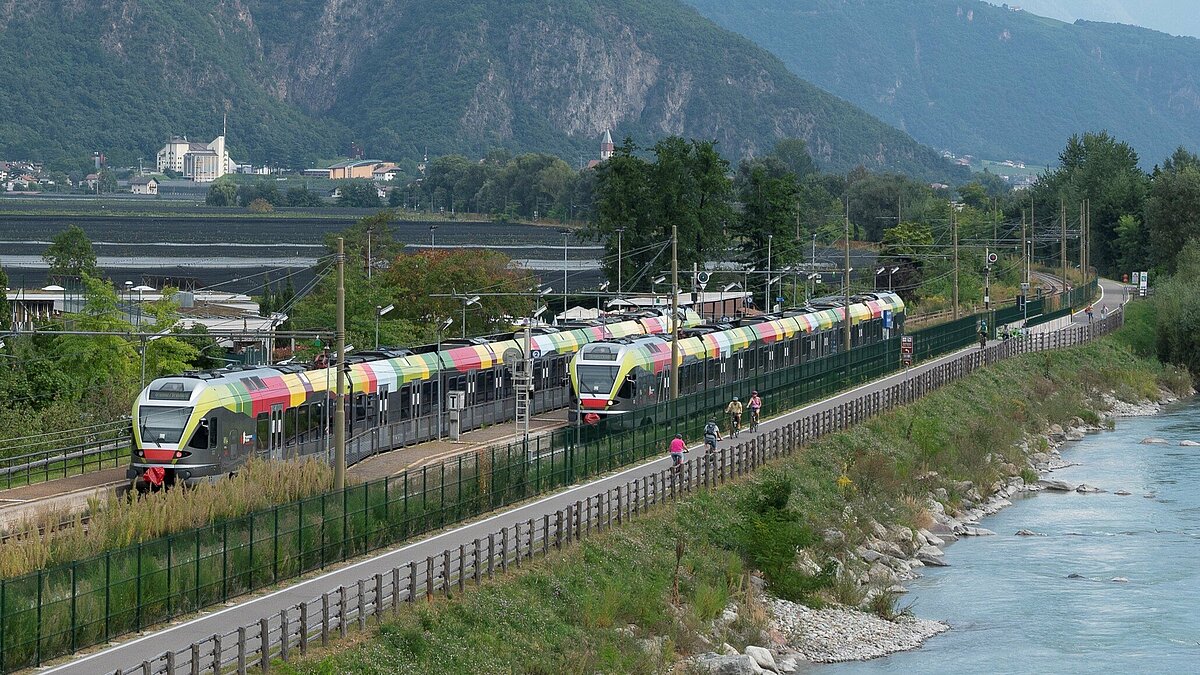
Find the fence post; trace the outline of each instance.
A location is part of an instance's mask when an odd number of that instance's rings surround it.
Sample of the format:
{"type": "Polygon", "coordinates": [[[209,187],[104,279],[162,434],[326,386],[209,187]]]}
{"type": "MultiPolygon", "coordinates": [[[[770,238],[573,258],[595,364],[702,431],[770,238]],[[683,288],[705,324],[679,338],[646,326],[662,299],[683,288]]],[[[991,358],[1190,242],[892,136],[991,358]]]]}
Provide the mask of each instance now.
{"type": "Polygon", "coordinates": [[[543,517],[543,548],[542,546],[543,557],[548,556],[549,546],[549,514],[544,514],[543,517]]]}
{"type": "Polygon", "coordinates": [[[299,642],[300,652],[302,656],[307,655],[307,649],[309,633],[308,614],[308,602],[300,602],[300,631],[299,642]]]}
{"type": "Polygon", "coordinates": [[[237,671],[239,675],[243,675],[246,671],[246,628],[243,626],[237,628],[237,671]]]}
{"type": "MultiPolygon", "coordinates": [[[[489,533],[488,538],[488,551],[487,574],[489,579],[494,578],[495,541],[495,533],[489,533]]],[[[508,531],[506,527],[504,531],[508,531]]]]}
{"type": "MultiPolygon", "coordinates": [[[[269,668],[270,654],[269,629],[269,620],[264,617],[259,621],[260,637],[260,666],[261,670],[264,674],[268,672],[269,668]]],[[[281,636],[282,642],[286,642],[286,627],[281,624],[281,636]]],[[[174,672],[172,668],[167,672],[174,672]]]]}
{"type": "Polygon", "coordinates": [[[564,516],[562,510],[556,511],[555,534],[555,546],[556,550],[561,550],[563,543],[563,528],[564,516]]]}
{"type": "Polygon", "coordinates": [[[406,600],[407,602],[411,603],[415,602],[415,595],[417,588],[417,566],[416,561],[410,561],[408,565],[408,590],[406,600]]]}
{"type": "Polygon", "coordinates": [[[619,526],[622,522],[622,494],[619,486],[615,487],[617,504],[616,517],[616,521],[619,526]]]}
{"type": "Polygon", "coordinates": [[[449,549],[444,549],[442,559],[442,589],[445,596],[449,598],[450,592],[450,581],[451,577],[450,572],[450,564],[451,558],[449,549]]]}
{"type": "Polygon", "coordinates": [[[481,584],[481,566],[480,562],[481,548],[481,540],[475,537],[474,541],[473,558],[473,574],[475,583],[477,587],[481,584]]]}
{"type": "Polygon", "coordinates": [[[339,633],[340,637],[344,639],[347,635],[348,629],[347,589],[344,585],[340,585],[338,589],[338,603],[339,633]]]}
{"type": "Polygon", "coordinates": [[[366,611],[365,588],[365,584],[363,579],[359,579],[356,584],[357,596],[357,621],[360,632],[366,629],[366,611]]]}
{"type": "Polygon", "coordinates": [[[289,657],[290,639],[290,623],[287,608],[280,610],[281,628],[281,647],[280,656],[283,661],[287,662],[289,657]]]}
{"type": "Polygon", "coordinates": [[[427,601],[432,601],[433,593],[433,566],[434,564],[432,556],[428,556],[426,562],[425,588],[427,601]]]}
{"type": "Polygon", "coordinates": [[[507,572],[509,551],[508,546],[508,529],[506,526],[501,532],[501,557],[500,561],[502,574],[507,572]]]}
{"type": "Polygon", "coordinates": [[[465,585],[465,578],[466,574],[465,565],[465,545],[460,544],[458,552],[459,559],[458,582],[458,589],[460,593],[464,591],[465,585]]]}
{"type": "Polygon", "coordinates": [[[527,522],[528,531],[527,533],[528,537],[527,554],[529,559],[532,560],[535,553],[534,547],[535,541],[535,526],[534,519],[530,518],[527,522]]]}
{"type": "Polygon", "coordinates": [[[213,648],[214,659],[212,669],[215,674],[219,675],[221,671],[223,651],[221,634],[214,634],[212,638],[214,647],[213,648]]]}

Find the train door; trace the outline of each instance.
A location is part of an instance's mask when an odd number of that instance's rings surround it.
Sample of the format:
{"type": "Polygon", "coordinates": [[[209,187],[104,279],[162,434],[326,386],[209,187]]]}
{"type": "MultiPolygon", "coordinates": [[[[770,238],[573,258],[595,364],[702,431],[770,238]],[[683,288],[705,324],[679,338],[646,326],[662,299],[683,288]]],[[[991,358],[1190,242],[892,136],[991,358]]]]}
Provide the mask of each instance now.
{"type": "Polygon", "coordinates": [[[271,409],[270,416],[270,428],[269,455],[272,460],[283,460],[284,439],[283,408],[282,404],[274,404],[271,409]]]}
{"type": "Polygon", "coordinates": [[[378,426],[383,427],[388,424],[389,391],[390,387],[386,384],[380,384],[378,392],[378,410],[377,412],[378,426]]]}

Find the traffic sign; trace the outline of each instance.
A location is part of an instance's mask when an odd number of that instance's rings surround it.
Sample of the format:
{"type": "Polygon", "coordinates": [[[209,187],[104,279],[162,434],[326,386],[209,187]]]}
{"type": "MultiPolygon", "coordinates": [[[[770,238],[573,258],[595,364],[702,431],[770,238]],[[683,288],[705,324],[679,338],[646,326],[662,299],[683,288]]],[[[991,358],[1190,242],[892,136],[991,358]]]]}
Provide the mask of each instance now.
{"type": "Polygon", "coordinates": [[[914,347],[913,336],[901,336],[901,361],[903,366],[911,366],[913,362],[914,347]]]}
{"type": "Polygon", "coordinates": [[[998,255],[993,252],[987,255],[987,260],[989,264],[993,264],[998,262],[998,255]]]}
{"type": "Polygon", "coordinates": [[[883,328],[886,329],[893,329],[893,315],[891,310],[883,310],[882,314],[883,328]]]}

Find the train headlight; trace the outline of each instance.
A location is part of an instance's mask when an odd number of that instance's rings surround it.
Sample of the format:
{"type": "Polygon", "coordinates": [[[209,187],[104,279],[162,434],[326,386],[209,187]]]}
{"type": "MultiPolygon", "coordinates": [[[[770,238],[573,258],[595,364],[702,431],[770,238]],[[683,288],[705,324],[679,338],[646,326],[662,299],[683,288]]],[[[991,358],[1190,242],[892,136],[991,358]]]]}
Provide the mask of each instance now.
{"type": "Polygon", "coordinates": [[[606,404],[610,406],[615,405],[616,401],[614,400],[609,400],[606,404]]]}
{"type": "Polygon", "coordinates": [[[144,451],[140,449],[139,449],[135,451],[135,456],[140,457],[144,457],[144,451]]]}

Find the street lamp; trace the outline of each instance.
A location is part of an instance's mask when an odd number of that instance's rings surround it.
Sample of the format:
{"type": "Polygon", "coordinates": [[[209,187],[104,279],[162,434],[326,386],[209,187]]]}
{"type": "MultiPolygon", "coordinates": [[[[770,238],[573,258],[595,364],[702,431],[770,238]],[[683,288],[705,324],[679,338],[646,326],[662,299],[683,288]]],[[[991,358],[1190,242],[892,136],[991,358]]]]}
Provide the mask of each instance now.
{"type": "MultiPolygon", "coordinates": [[[[769,290],[773,284],[780,281],[782,277],[777,276],[772,278],[768,273],[767,289],[769,290]]],[[[770,312],[773,311],[774,306],[774,302],[772,297],[768,296],[767,301],[768,303],[766,307],[764,307],[764,311],[770,312]]]]}
{"type": "Polygon", "coordinates": [[[463,296],[460,298],[463,302],[462,310],[461,333],[461,337],[465,339],[466,313],[467,307],[471,305],[478,305],[481,299],[478,295],[469,297],[463,296]]]}
{"type": "Polygon", "coordinates": [[[568,241],[570,234],[570,230],[563,230],[562,233],[564,237],[563,278],[564,285],[563,290],[563,315],[565,320],[568,309],[568,292],[567,288],[568,278],[568,241]]]}
{"type": "Polygon", "coordinates": [[[442,405],[443,393],[442,371],[443,365],[441,344],[443,333],[452,323],[452,318],[447,318],[439,324],[436,329],[437,335],[437,383],[436,394],[437,410],[436,433],[436,439],[440,441],[443,420],[442,405]]]}
{"type": "Polygon", "coordinates": [[[808,296],[809,300],[815,293],[815,282],[814,280],[820,277],[820,273],[814,272],[807,275],[806,281],[810,281],[814,282],[811,285],[805,284],[809,286],[808,296]]]}
{"type": "Polygon", "coordinates": [[[654,305],[658,306],[657,285],[664,282],[666,278],[664,274],[652,279],[652,291],[654,298],[654,305]]]}
{"type": "Polygon", "coordinates": [[[388,306],[384,307],[377,305],[376,309],[375,332],[375,348],[379,349],[379,338],[381,317],[394,309],[394,305],[390,304],[388,306]]]}
{"type": "Polygon", "coordinates": [[[616,231],[618,238],[618,259],[617,263],[618,283],[617,293],[619,299],[621,296],[623,291],[622,278],[622,257],[623,252],[622,247],[622,235],[626,228],[622,227],[623,228],[617,228],[616,231]]]}
{"type": "Polygon", "coordinates": [[[608,290],[609,286],[610,285],[608,281],[604,281],[599,285],[597,293],[597,319],[601,313],[601,294],[608,290]]]}
{"type": "Polygon", "coordinates": [[[888,273],[889,280],[888,284],[888,288],[889,292],[892,291],[892,275],[900,270],[900,266],[895,266],[890,269],[888,273]]]}
{"type": "Polygon", "coordinates": [[[429,227],[429,229],[431,240],[430,248],[432,249],[435,248],[435,230],[437,229],[437,225],[431,224],[429,227]]]}
{"type": "Polygon", "coordinates": [[[147,291],[155,291],[155,288],[143,284],[130,289],[139,293],[137,320],[137,325],[140,329],[141,323],[142,311],[143,293],[147,291]]]}
{"type": "Polygon", "coordinates": [[[887,269],[886,267],[882,267],[877,269],[875,273],[874,284],[874,289],[878,291],[878,277],[884,273],[887,269]]]}
{"type": "Polygon", "coordinates": [[[133,282],[128,280],[124,281],[124,289],[127,303],[132,303],[132,290],[133,282]]]}

